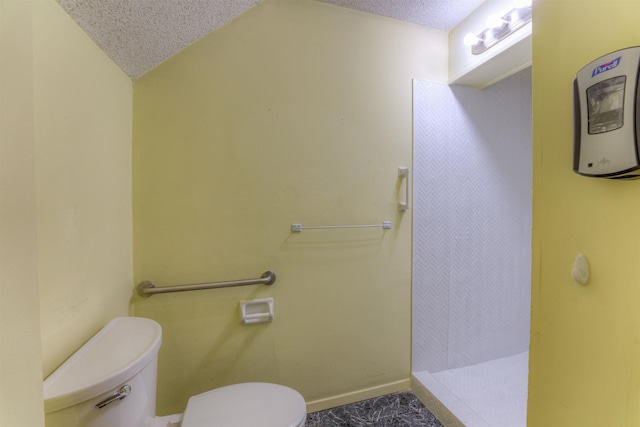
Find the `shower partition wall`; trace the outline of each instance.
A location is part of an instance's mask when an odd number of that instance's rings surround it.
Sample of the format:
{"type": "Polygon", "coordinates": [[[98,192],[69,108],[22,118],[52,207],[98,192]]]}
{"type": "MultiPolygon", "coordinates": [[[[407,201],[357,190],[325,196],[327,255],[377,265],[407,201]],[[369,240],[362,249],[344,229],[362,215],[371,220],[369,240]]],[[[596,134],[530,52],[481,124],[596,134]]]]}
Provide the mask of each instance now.
{"type": "Polygon", "coordinates": [[[439,396],[434,390],[428,390],[469,427],[486,425],[516,427],[526,414],[526,354],[529,344],[532,156],[531,147],[531,71],[526,69],[484,90],[419,81],[414,82],[414,225],[413,248],[413,336],[412,369],[416,378],[428,389],[440,389],[448,398],[439,396]],[[504,385],[520,391],[504,390],[508,394],[525,394],[513,405],[519,408],[502,423],[501,408],[487,408],[493,415],[487,413],[475,403],[467,402],[458,390],[477,389],[484,399],[493,397],[501,401],[501,391],[484,390],[476,384],[459,387],[458,381],[476,381],[487,385],[492,379],[461,374],[458,369],[489,363],[490,376],[503,383],[498,362],[489,362],[504,358],[508,370],[519,365],[521,373],[514,376],[510,370],[509,378],[520,378],[518,385],[504,385]]]}

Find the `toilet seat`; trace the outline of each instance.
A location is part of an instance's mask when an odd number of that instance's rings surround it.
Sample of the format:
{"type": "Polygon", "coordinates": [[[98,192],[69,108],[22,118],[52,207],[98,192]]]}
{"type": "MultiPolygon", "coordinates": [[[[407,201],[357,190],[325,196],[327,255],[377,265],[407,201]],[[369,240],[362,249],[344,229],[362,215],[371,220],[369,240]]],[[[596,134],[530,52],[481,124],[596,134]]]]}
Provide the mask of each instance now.
{"type": "Polygon", "coordinates": [[[189,399],[182,423],[182,427],[303,427],[306,420],[306,404],[303,398],[297,391],[281,385],[266,383],[241,383],[216,389],[194,396],[189,399]]]}

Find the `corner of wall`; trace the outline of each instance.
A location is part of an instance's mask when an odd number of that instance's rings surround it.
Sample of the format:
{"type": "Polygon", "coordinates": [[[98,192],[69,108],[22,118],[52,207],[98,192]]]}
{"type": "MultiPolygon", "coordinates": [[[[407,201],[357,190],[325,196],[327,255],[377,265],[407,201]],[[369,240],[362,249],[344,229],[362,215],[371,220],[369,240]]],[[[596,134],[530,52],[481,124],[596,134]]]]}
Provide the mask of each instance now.
{"type": "Polygon", "coordinates": [[[37,213],[39,295],[40,299],[43,369],[45,377],[49,374],[113,317],[128,314],[132,290],[132,225],[131,190],[132,82],[121,69],[108,58],[54,0],[33,2],[33,67],[35,174],[37,213]]]}
{"type": "Polygon", "coordinates": [[[34,107],[32,79],[34,64],[32,38],[33,14],[32,3],[28,1],[0,2],[0,236],[0,354],[0,425],[12,426],[27,425],[36,427],[44,424],[42,405],[40,329],[37,259],[34,128],[34,107]]]}

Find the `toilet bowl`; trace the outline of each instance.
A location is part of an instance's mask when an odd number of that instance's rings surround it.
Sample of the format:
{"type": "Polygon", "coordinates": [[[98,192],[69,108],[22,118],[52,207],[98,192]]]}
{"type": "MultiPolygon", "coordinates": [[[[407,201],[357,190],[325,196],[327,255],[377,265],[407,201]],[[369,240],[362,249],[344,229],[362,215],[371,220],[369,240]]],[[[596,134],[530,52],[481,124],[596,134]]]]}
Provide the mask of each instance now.
{"type": "Polygon", "coordinates": [[[162,333],[160,325],[153,320],[135,317],[118,317],[111,321],[45,380],[43,385],[46,427],[114,427],[304,427],[306,420],[306,403],[298,392],[282,385],[266,383],[245,383],[232,385],[208,391],[190,398],[184,413],[161,417],[155,417],[155,405],[157,378],[157,362],[162,333]]]}

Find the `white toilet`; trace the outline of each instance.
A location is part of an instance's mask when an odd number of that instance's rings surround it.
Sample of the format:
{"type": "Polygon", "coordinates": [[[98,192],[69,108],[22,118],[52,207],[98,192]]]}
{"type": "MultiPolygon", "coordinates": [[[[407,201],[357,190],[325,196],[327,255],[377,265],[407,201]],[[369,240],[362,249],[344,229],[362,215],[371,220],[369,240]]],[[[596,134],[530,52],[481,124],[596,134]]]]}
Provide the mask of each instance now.
{"type": "Polygon", "coordinates": [[[155,408],[158,352],[162,333],[160,325],[153,320],[135,317],[118,317],[111,321],[44,381],[45,427],[239,427],[304,427],[306,419],[306,405],[304,399],[297,391],[281,385],[265,383],[244,383],[219,388],[191,397],[184,414],[156,417],[155,408]]]}

